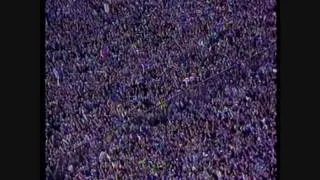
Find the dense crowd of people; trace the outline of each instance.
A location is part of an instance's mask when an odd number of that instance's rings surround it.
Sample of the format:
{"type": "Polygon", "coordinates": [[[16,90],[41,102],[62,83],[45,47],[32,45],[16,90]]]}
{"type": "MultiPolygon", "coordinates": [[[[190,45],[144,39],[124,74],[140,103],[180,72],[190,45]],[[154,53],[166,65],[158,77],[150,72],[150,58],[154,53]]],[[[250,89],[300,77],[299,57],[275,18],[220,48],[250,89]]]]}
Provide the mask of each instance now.
{"type": "Polygon", "coordinates": [[[187,178],[196,179],[276,179],[276,173],[276,81],[277,72],[276,63],[276,0],[246,0],[241,1],[205,0],[135,0],[46,0],[45,9],[46,38],[45,45],[46,77],[45,81],[46,91],[46,143],[46,175],[48,180],[59,179],[183,179],[187,178]]]}

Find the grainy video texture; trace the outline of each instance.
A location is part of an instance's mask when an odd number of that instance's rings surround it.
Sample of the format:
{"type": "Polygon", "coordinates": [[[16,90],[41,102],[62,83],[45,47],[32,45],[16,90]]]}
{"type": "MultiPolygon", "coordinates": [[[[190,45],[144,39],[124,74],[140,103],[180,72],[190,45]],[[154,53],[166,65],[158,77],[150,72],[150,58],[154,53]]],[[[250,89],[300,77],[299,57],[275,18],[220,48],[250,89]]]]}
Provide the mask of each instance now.
{"type": "Polygon", "coordinates": [[[271,0],[45,0],[45,67],[46,109],[45,127],[46,180],[83,179],[89,180],[104,179],[249,179],[276,179],[276,173],[276,91],[276,0],[271,0]]]}

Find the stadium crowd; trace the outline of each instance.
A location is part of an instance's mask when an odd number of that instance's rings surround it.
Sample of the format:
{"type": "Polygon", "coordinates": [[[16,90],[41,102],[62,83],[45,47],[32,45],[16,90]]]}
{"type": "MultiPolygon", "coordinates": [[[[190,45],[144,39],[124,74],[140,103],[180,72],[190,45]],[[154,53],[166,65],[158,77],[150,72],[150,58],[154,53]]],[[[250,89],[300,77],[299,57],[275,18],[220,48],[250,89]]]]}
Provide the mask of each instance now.
{"type": "Polygon", "coordinates": [[[229,0],[158,0],[45,0],[45,37],[46,106],[45,133],[46,175],[48,180],[61,179],[183,179],[276,179],[276,148],[276,74],[276,0],[246,0],[241,1],[229,0]]]}

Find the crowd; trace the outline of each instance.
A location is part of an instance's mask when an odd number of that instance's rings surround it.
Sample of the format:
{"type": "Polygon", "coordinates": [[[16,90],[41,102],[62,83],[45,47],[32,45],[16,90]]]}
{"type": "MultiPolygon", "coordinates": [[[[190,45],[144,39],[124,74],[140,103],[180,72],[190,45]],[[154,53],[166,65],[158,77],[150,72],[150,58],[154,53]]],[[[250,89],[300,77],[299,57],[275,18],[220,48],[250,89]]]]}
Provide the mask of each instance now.
{"type": "Polygon", "coordinates": [[[276,0],[246,0],[241,1],[229,0],[186,0],[89,0],[46,0],[45,7],[45,45],[46,77],[45,81],[46,95],[45,143],[46,165],[46,176],[48,180],[61,179],[183,179],[275,179],[277,170],[276,149],[276,78],[277,74],[276,61],[276,0]]]}

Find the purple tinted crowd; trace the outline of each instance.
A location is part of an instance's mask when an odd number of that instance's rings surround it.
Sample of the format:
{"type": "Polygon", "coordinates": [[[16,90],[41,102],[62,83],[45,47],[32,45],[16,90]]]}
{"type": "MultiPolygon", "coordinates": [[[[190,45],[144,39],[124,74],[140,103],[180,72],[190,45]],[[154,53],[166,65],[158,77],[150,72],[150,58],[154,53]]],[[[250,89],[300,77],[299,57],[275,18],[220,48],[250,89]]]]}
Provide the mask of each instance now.
{"type": "Polygon", "coordinates": [[[45,143],[46,165],[46,179],[51,180],[84,179],[88,180],[105,179],[275,179],[277,170],[276,149],[276,74],[276,0],[270,0],[184,0],[46,0],[45,9],[46,38],[45,45],[46,77],[45,81],[46,95],[45,143]]]}

